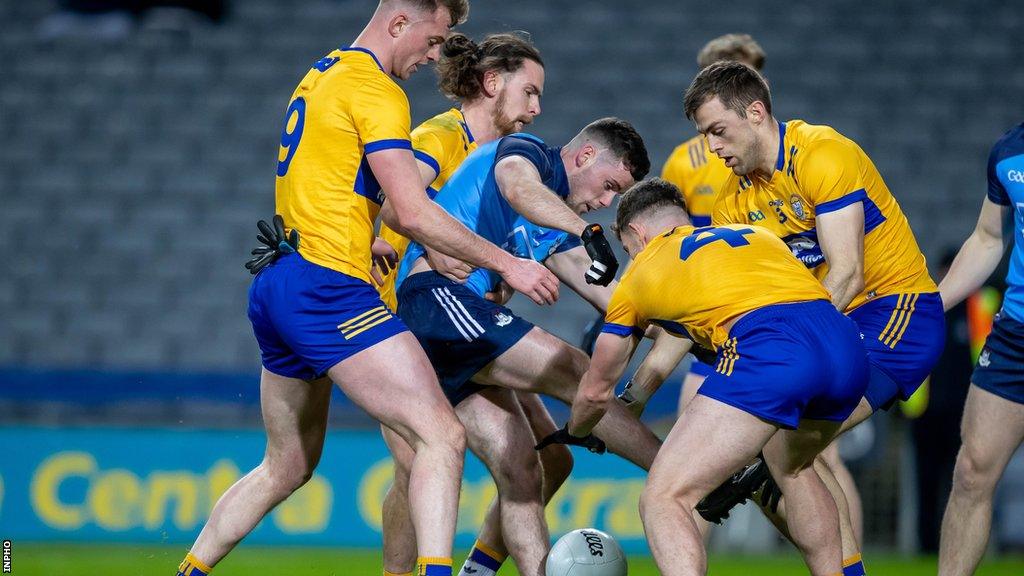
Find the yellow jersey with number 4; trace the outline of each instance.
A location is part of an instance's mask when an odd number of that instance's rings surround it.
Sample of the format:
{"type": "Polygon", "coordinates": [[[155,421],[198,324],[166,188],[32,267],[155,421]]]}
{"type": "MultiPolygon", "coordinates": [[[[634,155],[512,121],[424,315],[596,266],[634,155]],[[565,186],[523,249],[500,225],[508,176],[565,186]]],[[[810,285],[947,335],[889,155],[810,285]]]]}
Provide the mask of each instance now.
{"type": "Polygon", "coordinates": [[[661,177],[679,188],[692,222],[698,226],[710,225],[714,202],[717,194],[729,180],[733,173],[718,156],[711,152],[704,137],[698,135],[676,147],[664,165],[661,177]]]}
{"type": "MultiPolygon", "coordinates": [[[[425,121],[412,131],[412,144],[416,158],[433,169],[435,178],[427,189],[428,196],[432,199],[448,180],[465,159],[478,146],[460,109],[452,108],[425,121]]],[[[382,224],[379,236],[396,250],[400,262],[411,240],[382,224]]],[[[395,269],[384,278],[384,285],[378,288],[383,300],[393,311],[397,306],[397,297],[395,287],[397,273],[395,269]]]]}
{"type": "Polygon", "coordinates": [[[276,186],[276,209],[287,225],[300,231],[301,253],[306,260],[368,282],[375,220],[383,202],[381,189],[366,160],[367,154],[386,149],[403,149],[411,151],[409,103],[405,93],[383,69],[371,51],[360,48],[339,48],[316,62],[293,93],[287,112],[279,150],[276,186]]]}
{"type": "Polygon", "coordinates": [[[728,339],[728,327],[733,320],[750,311],[773,304],[830,299],[828,291],[790,252],[786,245],[773,233],[757,226],[741,225],[726,225],[717,227],[680,226],[651,240],[629,266],[611,297],[603,331],[619,335],[642,334],[649,324],[654,323],[674,333],[683,335],[708,348],[716,349],[728,339]]]}
{"type": "Polygon", "coordinates": [[[847,306],[849,311],[874,298],[894,294],[936,292],[937,288],[926,267],[926,263],[907,220],[870,159],[856,143],[827,126],[811,125],[799,120],[779,124],[780,142],[775,170],[770,178],[732,175],[716,199],[713,216],[713,225],[738,223],[753,224],[767,228],[785,241],[797,257],[821,280],[828,273],[828,267],[818,242],[816,216],[838,210],[857,202],[863,202],[864,220],[864,290],[847,306]]]}

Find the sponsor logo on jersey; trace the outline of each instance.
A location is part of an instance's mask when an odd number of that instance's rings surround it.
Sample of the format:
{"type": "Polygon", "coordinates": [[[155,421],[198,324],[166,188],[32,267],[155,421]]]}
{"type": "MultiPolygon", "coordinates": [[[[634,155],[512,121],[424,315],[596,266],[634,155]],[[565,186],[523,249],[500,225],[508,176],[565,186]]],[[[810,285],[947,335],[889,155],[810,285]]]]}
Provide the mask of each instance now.
{"type": "Polygon", "coordinates": [[[1007,179],[1012,182],[1015,182],[1024,184],[1024,171],[1014,170],[1009,170],[1007,173],[1007,179]]]}
{"type": "Polygon", "coordinates": [[[756,211],[748,211],[748,219],[752,222],[762,221],[766,218],[764,214],[760,209],[756,211]]]}

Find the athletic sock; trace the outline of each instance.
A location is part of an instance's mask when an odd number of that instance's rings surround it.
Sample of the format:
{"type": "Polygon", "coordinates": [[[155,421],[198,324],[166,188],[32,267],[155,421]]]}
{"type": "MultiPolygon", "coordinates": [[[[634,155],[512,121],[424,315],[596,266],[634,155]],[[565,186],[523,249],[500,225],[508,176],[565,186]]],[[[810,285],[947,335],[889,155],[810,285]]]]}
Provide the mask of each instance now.
{"type": "Polygon", "coordinates": [[[383,576],[413,576],[413,572],[394,573],[389,571],[385,569],[383,572],[383,576]]]}
{"type": "Polygon", "coordinates": [[[866,576],[866,573],[861,554],[857,554],[849,558],[843,560],[843,576],[866,576]]]}
{"type": "Polygon", "coordinates": [[[208,576],[212,569],[198,559],[190,552],[189,552],[179,566],[176,576],[208,576]]]}
{"type": "Polygon", "coordinates": [[[419,557],[417,560],[417,576],[452,576],[452,559],[449,557],[419,557]]]}
{"type": "Polygon", "coordinates": [[[479,540],[477,540],[470,554],[459,573],[459,576],[494,576],[501,566],[507,556],[499,553],[479,540]]]}

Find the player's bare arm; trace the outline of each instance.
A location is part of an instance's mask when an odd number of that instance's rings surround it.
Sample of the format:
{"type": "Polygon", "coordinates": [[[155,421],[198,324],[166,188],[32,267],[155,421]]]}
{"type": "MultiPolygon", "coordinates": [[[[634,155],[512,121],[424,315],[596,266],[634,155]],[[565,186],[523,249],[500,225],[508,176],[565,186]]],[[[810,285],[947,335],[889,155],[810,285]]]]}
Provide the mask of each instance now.
{"type": "Polygon", "coordinates": [[[415,159],[408,150],[388,149],[368,154],[366,160],[388,198],[381,212],[382,218],[391,227],[404,235],[445,252],[458,254],[471,264],[493,270],[503,277],[514,289],[522,293],[538,304],[550,304],[558,299],[558,281],[547,269],[534,261],[516,258],[470,231],[428,198],[414,163],[415,159]]]}
{"type": "Polygon", "coordinates": [[[943,303],[944,310],[948,311],[962,301],[975,290],[995,271],[1012,236],[1012,218],[1010,207],[998,205],[986,197],[983,204],[975,229],[961,247],[948,272],[939,284],[939,290],[943,303]]]}
{"type": "Polygon", "coordinates": [[[632,412],[638,416],[643,412],[649,399],[660,387],[693,346],[693,341],[687,338],[674,335],[666,331],[661,331],[657,336],[652,347],[635,373],[619,398],[625,402],[632,412]]]}
{"type": "Polygon", "coordinates": [[[636,347],[638,340],[635,336],[625,337],[604,333],[597,340],[589,368],[582,378],[572,405],[571,415],[567,427],[569,434],[576,437],[584,437],[589,435],[607,411],[608,403],[613,400],[614,387],[622,376],[636,347]]]}
{"type": "Polygon", "coordinates": [[[540,174],[536,167],[525,158],[518,156],[510,156],[500,160],[495,166],[495,179],[500,191],[515,211],[534,224],[548,228],[561,230],[578,236],[582,235],[588,223],[573,211],[570,207],[542,182],[540,174]]]}
{"type": "Polygon", "coordinates": [[[580,246],[575,248],[554,254],[547,258],[544,263],[555,275],[562,282],[593,306],[597,310],[603,314],[606,310],[612,294],[618,283],[613,280],[607,287],[585,282],[585,275],[591,265],[591,259],[584,247],[580,246]]]}
{"type": "Polygon", "coordinates": [[[863,202],[855,202],[841,209],[816,216],[819,242],[829,270],[822,282],[832,295],[832,303],[840,311],[844,311],[849,304],[864,289],[864,211],[863,202]]]}

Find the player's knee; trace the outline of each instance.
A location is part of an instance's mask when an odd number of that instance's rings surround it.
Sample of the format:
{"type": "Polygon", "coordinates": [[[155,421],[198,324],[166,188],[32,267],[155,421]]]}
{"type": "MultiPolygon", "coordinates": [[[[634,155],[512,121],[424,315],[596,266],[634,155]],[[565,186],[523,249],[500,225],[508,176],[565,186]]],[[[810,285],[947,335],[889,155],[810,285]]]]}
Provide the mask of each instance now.
{"type": "Polygon", "coordinates": [[[303,486],[312,476],[315,469],[315,464],[307,459],[297,455],[292,457],[278,458],[270,460],[265,460],[262,466],[271,482],[272,489],[278,494],[286,496],[303,486]]]}
{"type": "Polygon", "coordinates": [[[501,464],[493,472],[500,491],[505,493],[514,492],[523,495],[540,498],[543,482],[540,462],[531,446],[529,452],[525,449],[505,452],[499,460],[501,464]]]}
{"type": "Polygon", "coordinates": [[[995,477],[993,466],[988,466],[978,455],[974,453],[965,445],[961,450],[957,458],[953,479],[954,490],[961,493],[980,494],[991,492],[994,488],[998,478],[995,477]]]}
{"type": "Polygon", "coordinates": [[[685,486],[680,486],[655,478],[649,478],[641,494],[639,502],[640,513],[642,517],[666,508],[682,508],[686,510],[692,510],[702,496],[691,490],[687,490],[685,486]]]}

